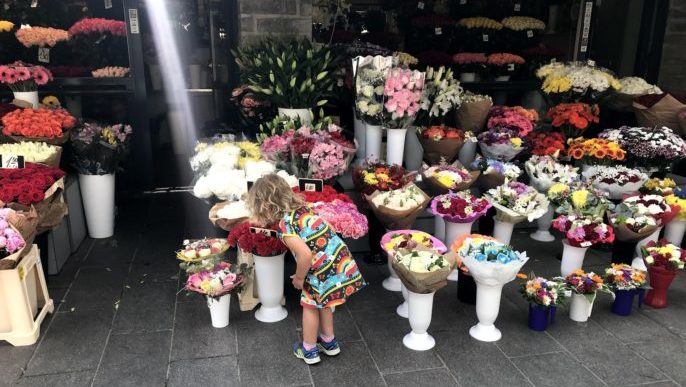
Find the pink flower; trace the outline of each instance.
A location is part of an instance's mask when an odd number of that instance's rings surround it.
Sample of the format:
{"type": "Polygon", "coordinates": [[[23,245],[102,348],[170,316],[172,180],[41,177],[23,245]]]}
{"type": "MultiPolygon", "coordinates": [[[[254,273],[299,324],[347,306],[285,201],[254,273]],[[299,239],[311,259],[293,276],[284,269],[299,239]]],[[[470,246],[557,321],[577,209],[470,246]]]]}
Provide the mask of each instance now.
{"type": "Polygon", "coordinates": [[[453,62],[459,64],[487,63],[487,58],[484,54],[480,53],[458,53],[453,56],[453,62]]]}
{"type": "Polygon", "coordinates": [[[31,73],[27,67],[19,67],[16,69],[17,79],[20,81],[25,81],[31,78],[31,73]]]}

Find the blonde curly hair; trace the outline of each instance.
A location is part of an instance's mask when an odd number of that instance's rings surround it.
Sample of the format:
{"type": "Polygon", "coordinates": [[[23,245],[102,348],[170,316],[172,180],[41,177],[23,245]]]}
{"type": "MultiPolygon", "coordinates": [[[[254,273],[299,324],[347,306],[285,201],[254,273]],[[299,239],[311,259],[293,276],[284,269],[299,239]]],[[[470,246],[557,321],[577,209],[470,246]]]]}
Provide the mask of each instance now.
{"type": "Polygon", "coordinates": [[[251,214],[251,221],[262,226],[266,226],[278,223],[285,213],[299,209],[306,205],[303,197],[295,193],[284,179],[277,175],[272,173],[261,177],[255,181],[247,196],[247,207],[251,214]]]}

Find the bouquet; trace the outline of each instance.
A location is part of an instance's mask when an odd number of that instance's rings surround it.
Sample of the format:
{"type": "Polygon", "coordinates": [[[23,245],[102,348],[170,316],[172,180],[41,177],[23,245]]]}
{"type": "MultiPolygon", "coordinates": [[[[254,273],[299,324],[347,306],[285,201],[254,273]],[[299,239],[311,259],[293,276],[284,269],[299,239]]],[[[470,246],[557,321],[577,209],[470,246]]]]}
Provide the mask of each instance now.
{"type": "Polygon", "coordinates": [[[535,30],[545,30],[546,24],[542,21],[538,19],[532,17],[522,16],[511,16],[503,19],[501,23],[502,23],[504,27],[510,29],[514,31],[535,30]]]}
{"type": "Polygon", "coordinates": [[[214,225],[226,231],[230,231],[234,226],[246,220],[250,217],[250,213],[245,202],[242,200],[218,203],[211,208],[209,212],[209,219],[212,223],[214,225]]]}
{"type": "Polygon", "coordinates": [[[646,264],[652,269],[659,268],[663,270],[672,271],[680,270],[684,269],[686,258],[686,251],[675,245],[670,243],[667,240],[663,239],[659,241],[650,241],[645,245],[641,247],[641,253],[646,264]]]}
{"type": "MultiPolygon", "coordinates": [[[[243,222],[231,230],[227,240],[230,247],[237,247],[243,251],[257,256],[268,257],[277,256],[286,252],[287,248],[285,244],[278,238],[259,233],[254,233],[250,232],[250,227],[257,227],[247,222],[243,222]]],[[[268,226],[267,229],[276,230],[275,226],[268,226]]]]}
{"type": "Polygon", "coordinates": [[[676,220],[682,221],[686,221],[686,191],[680,188],[676,188],[672,194],[665,197],[665,202],[669,205],[674,209],[678,207],[679,209],[675,217],[676,220]]]}
{"type": "Polygon", "coordinates": [[[183,248],[176,253],[177,259],[181,261],[180,267],[188,273],[195,273],[213,268],[223,257],[224,253],[228,250],[229,246],[226,240],[217,238],[211,239],[206,238],[199,240],[183,240],[183,248]]]}
{"type": "Polygon", "coordinates": [[[676,183],[673,179],[669,178],[659,179],[661,178],[652,178],[646,180],[640,192],[651,194],[666,196],[672,195],[676,187],[676,183]]]}
{"type": "Polygon", "coordinates": [[[414,180],[413,175],[409,174],[403,167],[396,165],[390,166],[386,164],[375,162],[367,162],[365,165],[357,167],[353,170],[353,181],[358,191],[365,195],[370,195],[376,191],[386,191],[399,189],[405,186],[414,180]]]}
{"type": "Polygon", "coordinates": [[[524,148],[523,140],[516,129],[494,128],[481,133],[477,136],[483,155],[488,158],[503,161],[510,161],[520,153],[524,148]]]}
{"type": "Polygon", "coordinates": [[[571,184],[578,179],[578,169],[571,166],[559,163],[552,156],[539,156],[533,155],[524,165],[526,171],[530,179],[530,184],[537,190],[542,193],[547,193],[551,186],[556,183],[571,184]]]}
{"type": "Polygon", "coordinates": [[[541,194],[534,188],[518,182],[510,182],[488,191],[485,196],[497,211],[496,220],[509,223],[517,223],[526,219],[532,221],[544,215],[548,209],[549,203],[545,195],[541,194]]]}
{"type": "Polygon", "coordinates": [[[476,53],[464,52],[455,54],[452,58],[454,64],[456,64],[461,73],[478,73],[485,69],[486,67],[487,58],[485,54],[481,53],[476,53]]]}
{"type": "Polygon", "coordinates": [[[405,69],[392,68],[387,76],[384,88],[384,113],[383,126],[390,129],[405,128],[413,122],[420,108],[424,86],[424,74],[418,71],[414,71],[405,69]]]}
{"type": "Polygon", "coordinates": [[[204,295],[214,298],[218,298],[236,291],[239,291],[244,281],[244,274],[241,272],[236,272],[232,269],[232,265],[227,262],[220,262],[210,270],[206,270],[196,273],[191,274],[186,281],[186,290],[204,295]]]}
{"type": "Polygon", "coordinates": [[[648,178],[648,175],[639,170],[617,165],[619,166],[596,166],[588,169],[581,174],[587,182],[591,183],[593,187],[608,194],[609,198],[613,200],[620,200],[625,196],[637,193],[641,187],[648,178]]]}
{"type": "Polygon", "coordinates": [[[663,197],[659,195],[639,195],[626,198],[608,215],[611,224],[616,229],[616,233],[619,239],[625,241],[637,241],[643,239],[654,232],[657,228],[677,214],[677,212],[668,205],[663,197]]]}
{"type": "Polygon", "coordinates": [[[203,199],[209,199],[215,197],[220,200],[237,200],[247,192],[247,181],[245,171],[221,164],[217,164],[211,166],[206,172],[198,177],[195,182],[193,188],[193,195],[198,198],[203,199]]]}
{"type": "Polygon", "coordinates": [[[493,104],[491,97],[487,95],[476,94],[466,91],[461,98],[461,105],[457,111],[456,120],[459,127],[467,131],[472,131],[476,133],[481,132],[486,122],[490,110],[493,104]]]}
{"type": "Polygon", "coordinates": [[[536,71],[536,76],[543,81],[542,88],[543,92],[561,101],[571,102],[585,100],[588,102],[596,100],[606,93],[622,89],[621,85],[617,79],[607,70],[599,68],[580,62],[563,63],[559,62],[555,62],[543,66],[536,71]]]}
{"type": "Polygon", "coordinates": [[[293,191],[302,195],[307,203],[318,203],[323,202],[327,203],[332,202],[337,200],[349,203],[352,203],[352,199],[347,195],[343,193],[338,193],[332,186],[324,184],[322,190],[323,191],[303,191],[301,192],[298,186],[293,187],[293,191]]]}
{"type": "Polygon", "coordinates": [[[291,157],[290,146],[291,141],[295,133],[294,131],[289,131],[282,134],[277,134],[264,138],[260,146],[260,150],[265,159],[274,163],[282,167],[287,167],[291,157]]]}
{"type": "Polygon", "coordinates": [[[613,228],[604,223],[601,218],[571,214],[573,215],[562,215],[552,221],[552,226],[557,230],[564,233],[570,246],[586,248],[595,245],[605,243],[612,243],[614,240],[613,228]]]}
{"type": "Polygon", "coordinates": [[[501,185],[507,182],[516,181],[521,173],[521,169],[513,163],[503,162],[496,160],[479,157],[472,162],[469,169],[476,170],[480,170],[481,174],[477,180],[477,185],[482,189],[487,190],[501,185]]]}
{"type": "Polygon", "coordinates": [[[566,144],[565,146],[566,141],[562,133],[553,131],[549,132],[542,132],[534,131],[528,135],[527,140],[530,145],[532,154],[539,156],[549,156],[558,157],[565,154],[566,144]]]}
{"type": "Polygon", "coordinates": [[[26,245],[26,241],[20,232],[16,229],[12,223],[16,216],[15,211],[9,208],[2,208],[0,211],[0,269],[10,269],[15,267],[21,257],[17,256],[16,259],[5,259],[23,250],[26,245]]]}
{"type": "Polygon", "coordinates": [[[567,138],[572,138],[580,136],[589,126],[592,123],[599,123],[599,110],[598,105],[589,105],[585,103],[562,103],[550,108],[545,116],[551,120],[552,127],[562,128],[567,138]]]}
{"type": "Polygon", "coordinates": [[[610,268],[605,269],[605,282],[611,290],[628,290],[641,289],[647,287],[647,277],[645,271],[639,270],[625,264],[612,264],[610,268]]]}
{"type": "Polygon", "coordinates": [[[631,76],[622,78],[619,81],[621,86],[620,91],[609,96],[603,101],[603,105],[613,110],[625,112],[631,112],[634,98],[646,95],[658,94],[662,94],[663,92],[660,88],[647,82],[643,78],[631,76]]]}
{"type": "Polygon", "coordinates": [[[68,40],[70,38],[69,33],[65,30],[47,27],[21,27],[15,34],[18,41],[25,47],[54,47],[59,42],[68,40]]]}
{"type": "Polygon", "coordinates": [[[680,119],[678,114],[686,108],[686,102],[681,95],[666,93],[651,94],[635,97],[632,102],[631,106],[639,126],[651,128],[660,127],[664,126],[669,128],[678,129],[680,125],[680,119]]]}
{"type": "Polygon", "coordinates": [[[402,188],[388,191],[376,191],[370,195],[364,195],[366,201],[380,222],[389,230],[408,229],[430,201],[430,198],[420,189],[414,183],[402,188]]]}
{"type": "Polygon", "coordinates": [[[487,65],[491,66],[492,71],[494,72],[496,76],[507,76],[515,71],[515,66],[522,65],[526,62],[521,56],[515,54],[507,53],[494,53],[487,56],[487,65]]]}
{"type": "Polygon", "coordinates": [[[519,277],[528,280],[520,287],[520,294],[530,303],[547,307],[560,305],[564,299],[564,285],[560,282],[553,280],[549,280],[545,278],[536,276],[532,274],[530,278],[522,274],[517,277],[519,277]]]}
{"type": "Polygon", "coordinates": [[[483,198],[479,198],[467,192],[462,192],[458,193],[452,193],[436,196],[431,202],[431,210],[433,214],[444,218],[447,222],[458,223],[471,223],[485,214],[491,207],[489,201],[483,198]]]}
{"type": "Polygon", "coordinates": [[[357,57],[352,60],[355,91],[355,110],[356,116],[367,124],[376,125],[382,124],[383,120],[384,98],[384,92],[386,80],[386,76],[392,65],[393,58],[388,56],[378,56],[370,57],[357,57]]]}
{"type": "Polygon", "coordinates": [[[129,72],[130,71],[128,67],[114,66],[109,66],[101,68],[91,71],[93,78],[101,78],[114,77],[119,78],[128,76],[129,72]]]}
{"type": "Polygon", "coordinates": [[[525,252],[519,252],[515,251],[509,246],[505,245],[490,237],[477,234],[472,234],[461,237],[454,241],[451,247],[452,251],[456,252],[458,256],[462,258],[463,263],[477,282],[483,283],[489,285],[499,285],[514,279],[516,274],[529,259],[525,252]]]}
{"type": "Polygon", "coordinates": [[[584,164],[589,165],[611,165],[624,160],[626,156],[626,152],[617,142],[594,138],[592,139],[577,138],[571,141],[567,152],[572,159],[579,160],[584,164]]]}
{"type": "Polygon", "coordinates": [[[564,278],[564,288],[570,291],[574,294],[582,295],[587,298],[588,302],[592,304],[596,297],[598,291],[604,292],[612,294],[610,287],[606,284],[601,276],[593,272],[586,272],[580,269],[564,278]]]}
{"type": "Polygon", "coordinates": [[[0,154],[9,155],[20,155],[24,157],[25,162],[40,163],[52,166],[59,166],[60,157],[62,152],[62,148],[58,146],[52,145],[42,142],[28,142],[0,144],[0,154]]]}
{"type": "Polygon", "coordinates": [[[61,109],[47,109],[43,108],[36,110],[29,108],[24,109],[19,109],[9,113],[2,117],[3,128],[2,133],[7,136],[19,136],[31,138],[39,138],[56,139],[64,137],[64,132],[72,127],[76,124],[76,119],[65,110],[61,109]]]}
{"type": "Polygon", "coordinates": [[[129,125],[120,124],[108,126],[102,126],[96,123],[85,123],[72,133],[73,166],[80,174],[93,175],[102,175],[115,173],[118,168],[119,163],[126,153],[132,129],[129,125]]]}
{"type": "Polygon", "coordinates": [[[492,19],[485,17],[471,17],[458,20],[457,25],[464,28],[469,29],[486,29],[499,30],[503,28],[502,23],[492,19]]]}
{"type": "Polygon", "coordinates": [[[357,206],[351,202],[336,199],[328,202],[319,202],[312,205],[313,211],[329,224],[332,230],[345,238],[359,239],[368,233],[368,222],[366,217],[358,211],[357,206]]]}
{"type": "Polygon", "coordinates": [[[590,216],[595,218],[603,216],[609,207],[607,196],[604,192],[597,190],[587,184],[577,182],[572,184],[557,183],[552,185],[547,193],[547,197],[556,208],[556,212],[563,215],[575,215],[590,216]]]}
{"type": "Polygon", "coordinates": [[[194,155],[189,159],[192,172],[200,173],[206,173],[213,165],[220,165],[232,169],[236,168],[241,154],[240,148],[232,141],[222,138],[217,139],[208,139],[198,141],[194,149],[194,155]]]}
{"type": "Polygon", "coordinates": [[[73,24],[69,29],[70,38],[69,44],[75,57],[83,58],[83,64],[92,69],[98,69],[106,66],[129,67],[127,51],[126,34],[126,23],[123,21],[98,18],[84,18],[73,24]]]}
{"type": "Polygon", "coordinates": [[[53,79],[52,73],[44,67],[36,65],[23,63],[19,61],[6,65],[0,65],[0,83],[6,84],[13,92],[23,92],[36,91],[38,87],[46,84],[53,79]]]}
{"type": "Polygon", "coordinates": [[[65,173],[57,167],[51,167],[40,164],[30,163],[26,163],[24,169],[0,169],[0,201],[5,203],[18,202],[23,205],[27,206],[41,202],[46,198],[46,192],[57,182],[64,177],[65,173]]]}
{"type": "Polygon", "coordinates": [[[415,293],[425,294],[433,292],[447,285],[447,277],[454,268],[456,258],[454,253],[450,253],[442,255],[431,249],[424,249],[416,248],[410,251],[402,249],[397,252],[392,262],[392,267],[408,290],[415,293]]]}
{"type": "Polygon", "coordinates": [[[435,120],[442,123],[447,115],[452,112],[460,106],[460,96],[463,91],[458,82],[453,76],[453,71],[442,66],[436,70],[432,67],[428,67],[425,73],[425,80],[424,89],[420,103],[420,108],[415,121],[417,125],[426,126],[430,124],[435,120]]]}
{"type": "Polygon", "coordinates": [[[670,128],[664,127],[648,128],[624,126],[618,129],[607,129],[600,133],[599,137],[611,141],[617,142],[626,152],[628,160],[627,161],[631,166],[651,169],[655,168],[659,170],[668,170],[673,163],[686,158],[686,142],[670,128]]]}
{"type": "Polygon", "coordinates": [[[487,123],[487,129],[503,129],[514,130],[517,134],[518,137],[525,137],[532,132],[539,118],[537,111],[534,109],[526,109],[520,106],[511,107],[501,106],[495,106],[490,109],[489,116],[487,123]]]}
{"type": "Polygon", "coordinates": [[[238,165],[241,169],[245,166],[246,162],[250,160],[255,161],[260,161],[261,157],[260,149],[258,144],[248,141],[241,141],[236,143],[236,145],[240,150],[240,156],[238,160],[238,165]]]}
{"type": "Polygon", "coordinates": [[[390,256],[394,256],[398,251],[405,250],[411,251],[419,248],[422,249],[429,249],[433,250],[437,253],[442,254],[446,252],[446,248],[441,241],[427,233],[422,231],[412,230],[404,230],[400,231],[392,231],[383,236],[381,243],[382,247],[390,256]]]}
{"type": "Polygon", "coordinates": [[[309,175],[314,178],[325,180],[329,180],[346,172],[349,164],[355,154],[356,148],[352,143],[350,146],[343,145],[339,142],[333,141],[327,142],[319,142],[313,147],[309,156],[309,175]]]}
{"type": "Polygon", "coordinates": [[[108,33],[115,36],[126,36],[126,25],[124,21],[112,20],[100,18],[84,18],[73,24],[68,31],[71,36],[75,36],[85,34],[103,34],[108,33]]]}
{"type": "Polygon", "coordinates": [[[460,165],[450,165],[443,163],[438,165],[426,168],[422,173],[423,179],[432,190],[443,194],[449,191],[460,191],[468,189],[476,180],[479,175],[479,171],[469,171],[460,165]]]}
{"type": "Polygon", "coordinates": [[[453,161],[457,156],[464,143],[464,133],[458,129],[442,126],[432,126],[425,129],[418,128],[417,132],[417,136],[424,150],[424,159],[431,164],[436,164],[442,161],[449,162],[453,161]]]}

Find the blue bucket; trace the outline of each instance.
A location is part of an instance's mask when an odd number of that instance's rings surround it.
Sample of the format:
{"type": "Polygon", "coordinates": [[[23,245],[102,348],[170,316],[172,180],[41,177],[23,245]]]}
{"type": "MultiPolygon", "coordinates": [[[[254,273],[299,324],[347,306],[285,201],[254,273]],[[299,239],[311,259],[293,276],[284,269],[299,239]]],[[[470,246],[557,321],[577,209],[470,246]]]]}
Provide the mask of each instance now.
{"type": "Polygon", "coordinates": [[[535,331],[545,331],[550,324],[554,323],[556,309],[555,306],[551,306],[547,307],[535,304],[529,303],[529,313],[528,324],[529,328],[535,331]]]}

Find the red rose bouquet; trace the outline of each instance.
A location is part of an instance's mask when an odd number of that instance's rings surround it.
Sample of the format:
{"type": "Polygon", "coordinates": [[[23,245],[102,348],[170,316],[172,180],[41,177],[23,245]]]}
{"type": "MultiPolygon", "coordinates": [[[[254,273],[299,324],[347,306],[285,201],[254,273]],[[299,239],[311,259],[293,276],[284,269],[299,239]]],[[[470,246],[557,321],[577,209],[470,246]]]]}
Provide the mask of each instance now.
{"type": "Polygon", "coordinates": [[[54,183],[65,175],[59,168],[46,166],[41,164],[27,163],[24,169],[0,169],[0,200],[5,203],[18,202],[26,206],[38,203],[45,199],[45,193],[54,183]]]}
{"type": "Polygon", "coordinates": [[[471,223],[486,213],[492,207],[487,199],[477,197],[466,192],[461,192],[437,196],[431,201],[431,209],[433,214],[442,217],[447,221],[453,223],[471,223]]]}
{"type": "Polygon", "coordinates": [[[585,103],[562,103],[550,108],[546,115],[551,121],[552,126],[558,128],[563,128],[564,132],[568,138],[574,138],[582,135],[583,131],[587,129],[591,123],[599,123],[599,110],[598,105],[589,105],[585,103]]]}
{"type": "MultiPolygon", "coordinates": [[[[243,222],[231,230],[228,237],[228,242],[231,248],[235,246],[246,252],[263,257],[270,257],[279,255],[285,253],[287,248],[280,239],[260,233],[254,233],[250,232],[250,227],[258,227],[247,222],[243,222]]],[[[277,230],[275,226],[270,226],[266,229],[277,230]]]]}
{"type": "Polygon", "coordinates": [[[531,147],[531,154],[539,156],[553,156],[558,157],[565,154],[565,139],[561,132],[531,132],[528,136],[528,141],[531,147]]]}
{"type": "Polygon", "coordinates": [[[9,136],[13,135],[34,138],[43,138],[54,139],[64,137],[64,131],[72,127],[76,124],[76,119],[64,109],[40,109],[36,110],[29,108],[12,111],[1,118],[3,126],[2,134],[9,136]]]}
{"type": "Polygon", "coordinates": [[[329,202],[333,202],[334,200],[338,200],[349,203],[352,203],[352,199],[347,195],[343,193],[338,193],[332,186],[328,185],[323,185],[323,188],[321,192],[309,191],[305,191],[301,192],[298,187],[294,187],[293,191],[302,195],[307,203],[329,202]]]}

